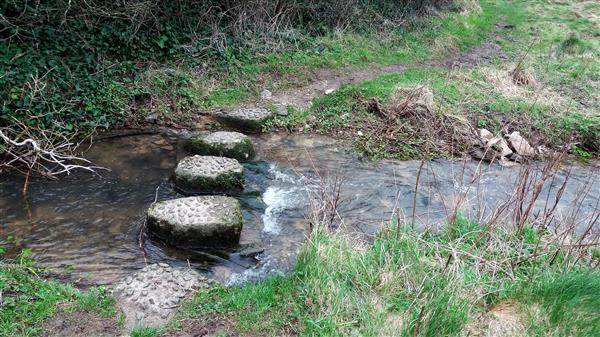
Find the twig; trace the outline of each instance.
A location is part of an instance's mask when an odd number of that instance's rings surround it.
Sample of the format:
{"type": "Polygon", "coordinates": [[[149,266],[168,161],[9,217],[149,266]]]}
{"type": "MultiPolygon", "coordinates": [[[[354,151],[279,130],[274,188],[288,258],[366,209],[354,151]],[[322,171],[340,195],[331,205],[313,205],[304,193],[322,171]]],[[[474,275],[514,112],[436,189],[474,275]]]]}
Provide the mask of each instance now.
{"type": "Polygon", "coordinates": [[[415,184],[415,190],[413,198],[412,220],[412,225],[414,229],[415,224],[416,208],[416,203],[419,185],[421,173],[425,162],[423,159],[420,164],[415,184]]]}

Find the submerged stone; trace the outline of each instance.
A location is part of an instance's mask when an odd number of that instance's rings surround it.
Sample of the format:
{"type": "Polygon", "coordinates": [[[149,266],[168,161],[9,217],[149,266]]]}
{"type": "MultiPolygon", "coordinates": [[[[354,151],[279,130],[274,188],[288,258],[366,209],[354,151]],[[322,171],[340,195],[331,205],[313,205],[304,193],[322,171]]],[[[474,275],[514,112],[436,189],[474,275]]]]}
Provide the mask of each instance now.
{"type": "Polygon", "coordinates": [[[158,237],[174,245],[179,245],[199,247],[226,247],[238,244],[243,224],[240,203],[232,197],[220,196],[197,196],[157,202],[148,210],[147,223],[149,230],[158,237]]]}
{"type": "Polygon", "coordinates": [[[252,108],[240,108],[229,111],[221,112],[216,115],[221,122],[237,129],[256,132],[260,132],[267,121],[271,119],[274,115],[271,111],[263,108],[254,107],[252,108]]]}
{"type": "Polygon", "coordinates": [[[189,268],[174,268],[162,263],[147,266],[134,274],[120,281],[115,288],[117,301],[125,316],[125,324],[128,329],[141,324],[148,326],[157,327],[165,323],[173,316],[182,300],[191,293],[203,288],[208,288],[212,282],[189,268]]]}
{"type": "Polygon", "coordinates": [[[255,155],[254,145],[249,137],[239,132],[224,131],[220,131],[204,135],[193,136],[185,142],[185,147],[187,151],[193,154],[202,155],[221,156],[233,158],[239,161],[248,161],[253,159],[255,155]]]}
{"type": "Polygon", "coordinates": [[[243,173],[243,167],[237,160],[223,157],[207,156],[202,156],[197,155],[183,158],[178,164],[175,170],[175,182],[178,188],[185,192],[192,193],[226,192],[243,187],[245,181],[243,173]]]}

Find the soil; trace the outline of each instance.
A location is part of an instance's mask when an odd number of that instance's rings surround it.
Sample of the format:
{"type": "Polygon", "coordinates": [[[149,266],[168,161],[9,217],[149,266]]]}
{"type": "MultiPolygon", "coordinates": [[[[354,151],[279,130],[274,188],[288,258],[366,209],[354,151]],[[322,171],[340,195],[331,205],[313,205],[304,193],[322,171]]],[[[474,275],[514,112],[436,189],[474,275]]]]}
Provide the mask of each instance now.
{"type": "MultiPolygon", "coordinates": [[[[180,325],[177,329],[177,331],[171,331],[160,335],[159,337],[212,337],[217,336],[240,337],[255,337],[262,336],[251,333],[241,333],[231,328],[236,326],[232,319],[221,316],[213,316],[211,317],[204,317],[200,319],[186,319],[180,322],[180,325]]],[[[283,337],[296,336],[296,334],[284,330],[277,333],[276,336],[283,337]]]]}
{"type": "Polygon", "coordinates": [[[119,324],[115,318],[104,318],[95,313],[87,312],[71,312],[73,313],[59,314],[50,318],[43,323],[42,328],[42,336],[47,337],[79,337],[83,336],[90,337],[102,336],[106,337],[121,336],[119,324]]]}
{"type": "Polygon", "coordinates": [[[223,317],[212,317],[214,318],[191,319],[187,319],[181,322],[177,331],[173,331],[160,335],[160,337],[204,337],[224,335],[231,337],[242,336],[235,331],[230,330],[232,326],[235,326],[231,320],[223,317]]]}

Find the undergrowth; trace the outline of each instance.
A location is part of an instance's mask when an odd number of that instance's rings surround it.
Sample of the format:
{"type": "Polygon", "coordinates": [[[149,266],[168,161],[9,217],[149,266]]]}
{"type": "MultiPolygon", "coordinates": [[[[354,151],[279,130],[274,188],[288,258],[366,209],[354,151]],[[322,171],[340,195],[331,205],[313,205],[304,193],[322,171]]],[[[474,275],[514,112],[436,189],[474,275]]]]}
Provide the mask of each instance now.
{"type": "MultiPolygon", "coordinates": [[[[2,15],[0,37],[5,41],[0,48],[0,96],[3,102],[0,112],[0,127],[13,126],[16,120],[31,128],[48,129],[84,135],[91,130],[119,125],[134,125],[148,117],[166,123],[189,123],[198,112],[254,100],[265,86],[272,89],[302,84],[309,77],[309,69],[373,63],[410,62],[434,55],[429,45],[441,34],[456,34],[456,47],[461,49],[477,43],[489,32],[493,23],[489,12],[483,16],[473,13],[466,15],[451,11],[443,15],[422,9],[429,3],[409,1],[409,6],[394,5],[394,11],[390,10],[390,2],[360,13],[377,15],[389,25],[364,25],[372,20],[356,20],[352,15],[343,15],[334,11],[339,4],[316,2],[304,9],[302,1],[291,7],[283,6],[286,11],[304,10],[323,15],[317,4],[343,19],[319,20],[323,25],[310,25],[305,20],[317,18],[304,15],[302,20],[281,22],[296,19],[283,16],[278,25],[290,24],[296,38],[287,41],[282,35],[262,36],[273,43],[254,43],[252,48],[247,45],[253,33],[265,33],[263,29],[229,16],[242,7],[219,14],[219,8],[206,3],[184,2],[142,4],[135,1],[121,9],[118,3],[107,2],[93,3],[75,1],[62,8],[63,3],[42,2],[33,8],[19,1],[8,1],[0,7],[2,15]],[[414,20],[416,14],[434,14],[430,19],[414,20]],[[210,21],[206,16],[215,17],[214,23],[194,20],[195,16],[210,21]]],[[[248,20],[260,22],[261,18],[251,16],[248,20]]],[[[273,11],[274,4],[264,2],[273,11]]]]}

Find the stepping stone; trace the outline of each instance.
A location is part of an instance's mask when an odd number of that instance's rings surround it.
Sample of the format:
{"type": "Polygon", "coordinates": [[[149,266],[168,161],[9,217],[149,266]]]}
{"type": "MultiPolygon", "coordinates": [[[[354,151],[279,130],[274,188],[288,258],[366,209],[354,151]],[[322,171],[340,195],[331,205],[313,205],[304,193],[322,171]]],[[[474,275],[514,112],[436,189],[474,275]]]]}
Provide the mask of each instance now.
{"type": "Polygon", "coordinates": [[[165,323],[172,318],[183,299],[193,292],[210,287],[212,282],[190,268],[175,268],[162,263],[149,265],[118,283],[115,288],[115,293],[118,304],[125,315],[125,325],[129,329],[142,324],[146,326],[157,327],[165,323]]]}
{"type": "Polygon", "coordinates": [[[230,247],[238,244],[243,225],[243,221],[240,204],[235,198],[223,196],[197,196],[163,201],[155,203],[148,211],[147,218],[148,229],[156,236],[175,246],[202,247],[230,247]]]}
{"type": "Polygon", "coordinates": [[[175,170],[175,182],[178,188],[187,193],[199,193],[228,192],[232,190],[243,188],[245,180],[243,173],[243,167],[237,160],[223,157],[207,156],[202,156],[197,155],[186,157],[179,162],[175,170]]]}
{"type": "Polygon", "coordinates": [[[265,123],[275,115],[270,111],[263,108],[253,107],[255,108],[240,108],[230,111],[220,112],[216,114],[217,119],[223,123],[237,129],[256,132],[260,132],[265,123]]]}
{"type": "Polygon", "coordinates": [[[253,159],[255,155],[254,145],[249,137],[239,132],[221,131],[203,135],[193,136],[185,142],[185,147],[187,151],[193,154],[204,155],[221,156],[233,158],[239,161],[248,161],[253,159]]]}

